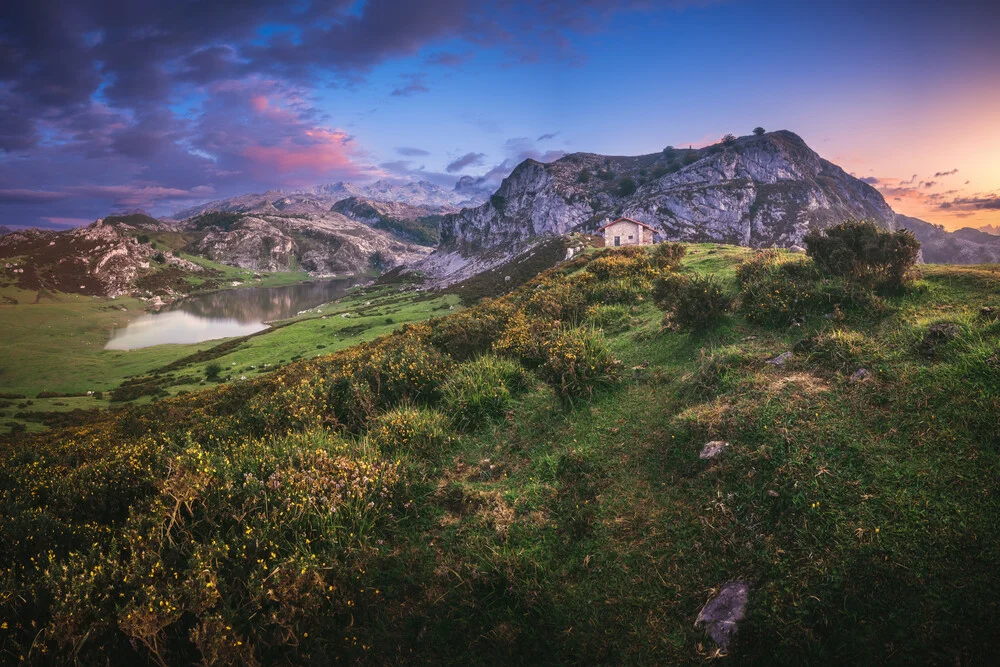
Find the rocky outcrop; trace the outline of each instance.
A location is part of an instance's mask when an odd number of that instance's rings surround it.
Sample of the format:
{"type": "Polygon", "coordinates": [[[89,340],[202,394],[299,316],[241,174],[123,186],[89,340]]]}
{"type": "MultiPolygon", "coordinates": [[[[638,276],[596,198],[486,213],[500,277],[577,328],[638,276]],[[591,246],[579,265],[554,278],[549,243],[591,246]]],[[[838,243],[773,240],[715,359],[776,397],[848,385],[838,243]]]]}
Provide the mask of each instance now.
{"type": "Polygon", "coordinates": [[[757,247],[802,245],[805,234],[812,228],[822,228],[849,218],[871,218],[891,230],[895,225],[895,214],[873,187],[849,175],[840,168],[821,158],[793,133],[781,131],[758,136],[746,137],[709,154],[679,171],[643,185],[621,210],[623,215],[654,226],[667,240],[710,241],[757,247]]]}
{"type": "Polygon", "coordinates": [[[247,215],[226,226],[204,228],[205,235],[191,246],[191,250],[219,262],[257,271],[287,271],[299,268],[316,275],[340,275],[365,273],[417,262],[429,253],[429,249],[401,241],[390,234],[357,222],[337,213],[296,217],[247,215]]]}
{"type": "Polygon", "coordinates": [[[175,265],[185,270],[202,271],[196,265],[168,254],[159,253],[150,244],[141,242],[124,226],[99,220],[89,226],[60,232],[32,229],[17,231],[0,237],[0,274],[23,289],[35,291],[54,291],[106,296],[117,296],[134,291],[137,279],[149,272],[152,264],[175,265]]]}

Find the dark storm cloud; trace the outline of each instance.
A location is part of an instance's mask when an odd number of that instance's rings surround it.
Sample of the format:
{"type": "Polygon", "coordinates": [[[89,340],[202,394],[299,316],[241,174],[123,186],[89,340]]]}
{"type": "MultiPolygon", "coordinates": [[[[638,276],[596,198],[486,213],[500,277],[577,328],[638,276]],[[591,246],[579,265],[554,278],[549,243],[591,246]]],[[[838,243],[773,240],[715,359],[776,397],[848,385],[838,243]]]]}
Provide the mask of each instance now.
{"type": "Polygon", "coordinates": [[[953,175],[959,172],[958,168],[947,171],[936,172],[934,175],[934,178],[938,178],[953,175]]]}
{"type": "Polygon", "coordinates": [[[31,203],[50,202],[64,199],[70,195],[66,193],[53,192],[24,189],[0,189],[0,203],[14,203],[18,204],[31,203]]]}
{"type": "Polygon", "coordinates": [[[864,177],[859,180],[870,185],[875,185],[880,182],[879,178],[871,176],[872,177],[864,177]]]}
{"type": "Polygon", "coordinates": [[[486,154],[470,152],[453,161],[446,166],[446,171],[450,173],[458,172],[470,166],[478,166],[482,164],[486,154]]]}

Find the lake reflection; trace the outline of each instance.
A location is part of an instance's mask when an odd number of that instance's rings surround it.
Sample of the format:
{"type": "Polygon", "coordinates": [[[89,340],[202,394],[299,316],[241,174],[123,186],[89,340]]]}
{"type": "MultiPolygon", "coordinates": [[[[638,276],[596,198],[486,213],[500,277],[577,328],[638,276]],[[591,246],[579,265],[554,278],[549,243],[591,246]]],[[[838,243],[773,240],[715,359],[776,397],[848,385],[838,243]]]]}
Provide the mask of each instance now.
{"type": "Polygon", "coordinates": [[[304,283],[272,288],[249,288],[220,291],[182,300],[156,313],[142,316],[130,322],[125,328],[114,331],[105,349],[117,350],[134,349],[163,344],[195,343],[213,339],[247,335],[268,328],[266,322],[285,319],[343,296],[357,281],[352,278],[304,283]]]}

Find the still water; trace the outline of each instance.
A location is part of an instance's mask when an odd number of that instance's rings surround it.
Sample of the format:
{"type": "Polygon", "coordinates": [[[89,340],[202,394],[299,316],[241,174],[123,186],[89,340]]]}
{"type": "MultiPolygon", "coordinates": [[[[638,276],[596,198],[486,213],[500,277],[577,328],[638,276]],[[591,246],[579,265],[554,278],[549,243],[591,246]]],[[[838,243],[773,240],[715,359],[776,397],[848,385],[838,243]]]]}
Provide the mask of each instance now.
{"type": "Polygon", "coordinates": [[[114,330],[105,349],[118,350],[134,349],[169,343],[195,343],[207,340],[252,334],[268,327],[267,322],[284,319],[341,297],[358,281],[352,279],[338,279],[267,288],[247,288],[220,291],[181,300],[153,314],[144,315],[129,322],[125,328],[114,330]]]}

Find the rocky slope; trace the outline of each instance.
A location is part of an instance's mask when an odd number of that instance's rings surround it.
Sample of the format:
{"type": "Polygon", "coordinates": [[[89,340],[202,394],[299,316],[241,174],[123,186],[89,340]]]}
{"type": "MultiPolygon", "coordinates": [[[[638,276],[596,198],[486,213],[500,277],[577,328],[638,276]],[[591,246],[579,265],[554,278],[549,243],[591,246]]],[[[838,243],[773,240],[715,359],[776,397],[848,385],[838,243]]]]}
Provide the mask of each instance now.
{"type": "Polygon", "coordinates": [[[338,201],[331,210],[354,220],[385,231],[418,244],[428,246],[436,246],[439,240],[438,230],[442,216],[438,213],[434,213],[426,207],[398,202],[385,202],[357,196],[338,201]]]}
{"type": "Polygon", "coordinates": [[[171,267],[188,272],[200,272],[201,268],[185,260],[157,252],[150,244],[141,242],[131,233],[127,226],[99,220],[89,226],[60,232],[34,229],[16,231],[0,236],[0,280],[30,291],[55,291],[107,296],[116,296],[132,292],[141,277],[171,267]]]}
{"type": "Polygon", "coordinates": [[[217,218],[217,224],[205,224],[205,219],[196,218],[179,225],[183,229],[196,229],[205,235],[190,245],[188,250],[222,263],[259,271],[287,271],[299,268],[315,275],[338,275],[366,273],[417,262],[430,252],[429,248],[401,241],[387,232],[367,226],[334,211],[317,215],[285,216],[252,214],[217,218]]]}

